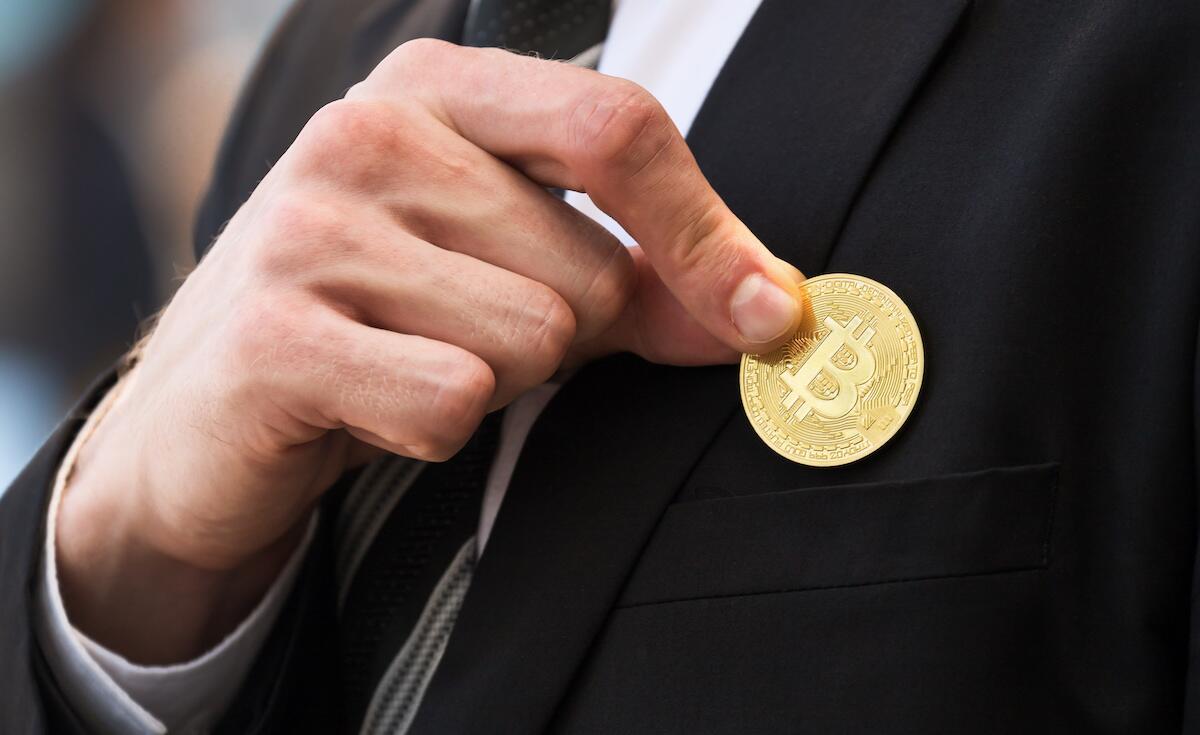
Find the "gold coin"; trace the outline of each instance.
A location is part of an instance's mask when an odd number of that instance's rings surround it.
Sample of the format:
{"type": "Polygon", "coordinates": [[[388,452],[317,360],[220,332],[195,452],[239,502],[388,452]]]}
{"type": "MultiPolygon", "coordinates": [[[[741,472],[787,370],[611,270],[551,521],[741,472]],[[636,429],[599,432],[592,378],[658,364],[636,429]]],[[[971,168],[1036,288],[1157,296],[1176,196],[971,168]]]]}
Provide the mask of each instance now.
{"type": "Polygon", "coordinates": [[[766,355],[744,355],[741,362],[740,387],[744,409],[755,431],[775,452],[797,463],[814,466],[834,466],[856,461],[872,453],[894,436],[910,414],[919,393],[924,371],[924,352],[921,337],[911,312],[895,293],[881,284],[861,276],[839,273],[810,278],[800,287],[808,301],[799,331],[789,343],[766,355]]]}

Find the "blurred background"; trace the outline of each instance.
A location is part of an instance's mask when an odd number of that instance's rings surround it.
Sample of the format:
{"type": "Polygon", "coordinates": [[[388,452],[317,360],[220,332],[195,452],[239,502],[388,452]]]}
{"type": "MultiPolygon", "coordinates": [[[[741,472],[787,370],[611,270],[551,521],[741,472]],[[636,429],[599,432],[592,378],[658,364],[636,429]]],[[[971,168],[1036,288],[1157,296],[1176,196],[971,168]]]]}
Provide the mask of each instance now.
{"type": "Polygon", "coordinates": [[[132,344],[140,322],[155,312],[193,264],[190,230],[223,130],[240,85],[288,0],[0,0],[0,493],[5,488],[87,384],[132,344]]]}

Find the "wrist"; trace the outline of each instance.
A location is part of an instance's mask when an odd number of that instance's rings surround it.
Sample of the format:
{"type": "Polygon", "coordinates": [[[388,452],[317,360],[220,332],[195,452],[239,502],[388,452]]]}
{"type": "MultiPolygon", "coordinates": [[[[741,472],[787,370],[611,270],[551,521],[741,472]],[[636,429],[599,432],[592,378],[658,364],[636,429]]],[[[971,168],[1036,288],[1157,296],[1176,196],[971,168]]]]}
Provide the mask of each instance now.
{"type": "Polygon", "coordinates": [[[119,385],[84,428],[73,467],[68,467],[55,521],[55,542],[59,582],[65,607],[72,625],[102,645],[140,664],[169,664],[194,658],[215,645],[248,615],[285,564],[302,535],[303,522],[270,545],[242,558],[217,566],[194,563],[160,540],[168,534],[153,516],[145,486],[146,474],[138,472],[135,460],[144,453],[116,431],[123,418],[114,409],[119,385]]]}
{"type": "Polygon", "coordinates": [[[58,577],[64,605],[72,625],[93,640],[133,662],[145,665],[164,665],[193,659],[215,646],[250,613],[279,574],[302,537],[303,524],[235,567],[217,570],[195,565],[166,553],[146,541],[135,519],[92,499],[87,487],[71,487],[63,498],[57,523],[56,544],[58,577]]]}

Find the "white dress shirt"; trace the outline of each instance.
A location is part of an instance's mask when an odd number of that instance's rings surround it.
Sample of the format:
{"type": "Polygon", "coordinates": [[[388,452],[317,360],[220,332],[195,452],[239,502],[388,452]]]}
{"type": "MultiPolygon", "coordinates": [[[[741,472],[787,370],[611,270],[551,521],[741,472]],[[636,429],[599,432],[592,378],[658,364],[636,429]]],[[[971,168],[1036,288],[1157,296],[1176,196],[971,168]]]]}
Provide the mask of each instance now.
{"type": "MultiPolygon", "coordinates": [[[[287,597],[316,525],[315,517],[303,542],[251,615],[211,651],[194,660],[167,667],[139,666],[93,642],[70,624],[58,589],[55,536],[57,509],[79,447],[110,403],[119,398],[114,391],[94,413],[65,459],[54,488],[49,513],[44,566],[39,584],[36,628],[44,651],[65,696],[90,726],[99,731],[138,733],[205,732],[217,721],[233,699],[287,597]]],[[[716,77],[761,0],[640,0],[618,3],[598,67],[601,72],[636,81],[657,97],[680,130],[687,133],[716,77]]],[[[482,553],[530,428],[558,387],[547,383],[515,401],[505,413],[497,452],[487,482],[476,543],[482,553]]],[[[593,205],[586,195],[568,191],[566,201],[612,230],[626,245],[634,243],[619,225],[593,205]]]]}

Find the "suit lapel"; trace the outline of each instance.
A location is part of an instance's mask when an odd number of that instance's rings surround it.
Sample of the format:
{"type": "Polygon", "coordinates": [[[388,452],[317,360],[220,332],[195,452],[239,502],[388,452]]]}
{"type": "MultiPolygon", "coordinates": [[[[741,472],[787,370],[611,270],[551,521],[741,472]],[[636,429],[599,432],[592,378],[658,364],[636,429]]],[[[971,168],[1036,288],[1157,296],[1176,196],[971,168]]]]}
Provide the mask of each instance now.
{"type": "Polygon", "coordinates": [[[910,2],[862,3],[839,0],[764,0],[707,96],[688,139],[705,174],[732,209],[770,249],[811,276],[822,272],[860,188],[911,98],[928,73],[969,0],[914,0],[910,2]]]}
{"type": "MultiPolygon", "coordinates": [[[[551,403],[531,433],[448,646],[410,732],[421,734],[503,731],[517,735],[544,731],[661,515],[712,438],[738,409],[733,368],[671,369],[620,356],[593,365],[579,373],[551,403]]],[[[956,22],[966,0],[927,0],[865,12],[838,0],[793,3],[789,0],[765,0],[723,69],[693,127],[690,142],[706,174],[735,211],[776,252],[811,273],[821,272],[863,179],[956,22]]]]}

